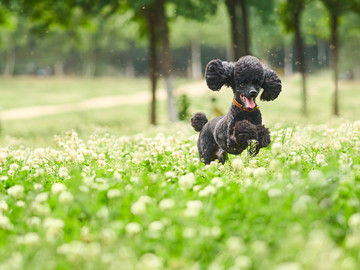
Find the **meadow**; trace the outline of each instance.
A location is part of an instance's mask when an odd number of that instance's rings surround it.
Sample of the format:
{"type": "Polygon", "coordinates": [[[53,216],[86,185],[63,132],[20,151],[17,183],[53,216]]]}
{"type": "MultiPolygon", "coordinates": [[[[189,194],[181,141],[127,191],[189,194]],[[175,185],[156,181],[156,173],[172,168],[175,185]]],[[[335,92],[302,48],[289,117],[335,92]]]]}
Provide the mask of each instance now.
{"type": "MultiPolygon", "coordinates": [[[[255,157],[250,157],[246,151],[239,156],[229,156],[229,160],[223,165],[216,162],[206,166],[198,161],[196,143],[198,134],[191,129],[188,122],[167,125],[165,102],[159,102],[160,126],[151,127],[147,124],[149,116],[147,103],[39,117],[34,119],[3,121],[0,148],[0,269],[223,269],[267,269],[286,270],[325,269],[360,269],[360,134],[358,82],[341,82],[341,105],[342,118],[331,118],[331,84],[329,74],[323,73],[309,78],[309,117],[300,117],[299,78],[295,77],[284,81],[284,90],[279,99],[271,103],[260,103],[265,124],[270,128],[272,143],[255,157]]],[[[210,99],[215,96],[220,110],[226,113],[232,95],[224,89],[220,92],[201,96],[190,96],[190,113],[203,109],[211,119],[215,114],[210,99]]],[[[8,101],[0,100],[2,108],[10,109],[10,95],[17,95],[18,104],[30,105],[26,99],[40,94],[38,86],[34,87],[30,87],[21,95],[8,91],[8,101]]],[[[63,88],[63,95],[79,87],[79,101],[90,96],[78,79],[71,79],[79,85],[63,88]]],[[[99,91],[103,82],[87,81],[88,85],[100,85],[93,96],[113,95],[115,90],[99,91]]],[[[6,80],[10,87],[25,81],[6,80]]],[[[137,80],[132,80],[133,88],[137,92],[137,80]]],[[[35,105],[47,104],[48,97],[35,105]]]]}

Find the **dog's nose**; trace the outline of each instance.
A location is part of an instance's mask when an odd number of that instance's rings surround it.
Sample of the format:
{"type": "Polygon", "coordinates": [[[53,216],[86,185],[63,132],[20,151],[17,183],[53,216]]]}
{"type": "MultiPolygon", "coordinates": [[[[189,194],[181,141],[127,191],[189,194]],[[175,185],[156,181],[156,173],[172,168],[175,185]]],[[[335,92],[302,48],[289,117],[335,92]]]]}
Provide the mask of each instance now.
{"type": "Polygon", "coordinates": [[[256,97],[257,95],[257,91],[254,89],[253,89],[249,91],[250,96],[252,97],[256,97]]]}

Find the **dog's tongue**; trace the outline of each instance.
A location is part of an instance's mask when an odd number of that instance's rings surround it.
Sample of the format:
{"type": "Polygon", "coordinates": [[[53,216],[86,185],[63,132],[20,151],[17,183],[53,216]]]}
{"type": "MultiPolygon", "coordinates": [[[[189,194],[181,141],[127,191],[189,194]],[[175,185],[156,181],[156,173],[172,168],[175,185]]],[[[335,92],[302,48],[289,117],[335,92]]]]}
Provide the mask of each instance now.
{"type": "Polygon", "coordinates": [[[245,106],[248,108],[252,109],[255,108],[256,105],[255,104],[253,98],[250,98],[244,97],[245,106]]]}

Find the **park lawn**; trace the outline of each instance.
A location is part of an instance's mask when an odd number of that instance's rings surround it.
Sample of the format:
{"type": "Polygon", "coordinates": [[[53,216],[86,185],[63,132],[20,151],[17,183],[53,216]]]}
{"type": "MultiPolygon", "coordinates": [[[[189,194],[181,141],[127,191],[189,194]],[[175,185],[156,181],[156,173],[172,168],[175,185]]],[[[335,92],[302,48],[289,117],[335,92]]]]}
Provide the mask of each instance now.
{"type": "MultiPolygon", "coordinates": [[[[128,95],[135,94],[140,92],[149,91],[150,83],[148,78],[142,77],[137,78],[119,77],[86,78],[78,77],[36,77],[20,76],[12,78],[0,78],[1,91],[0,110],[4,110],[14,108],[36,106],[51,105],[68,104],[77,103],[87,99],[106,96],[123,95],[128,95]]],[[[191,80],[179,78],[175,82],[175,87],[191,82],[191,80]]],[[[163,80],[159,80],[159,89],[164,86],[163,80]]]]}

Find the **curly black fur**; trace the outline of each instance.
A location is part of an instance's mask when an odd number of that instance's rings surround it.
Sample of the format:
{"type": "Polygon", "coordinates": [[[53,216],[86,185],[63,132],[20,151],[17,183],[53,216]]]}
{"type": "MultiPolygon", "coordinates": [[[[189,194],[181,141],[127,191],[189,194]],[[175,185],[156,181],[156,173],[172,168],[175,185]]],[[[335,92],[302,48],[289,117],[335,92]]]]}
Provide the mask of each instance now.
{"type": "Polygon", "coordinates": [[[256,155],[260,149],[269,145],[270,141],[270,131],[262,125],[262,119],[260,111],[256,107],[255,100],[259,93],[261,88],[263,88],[263,92],[261,96],[261,100],[271,101],[278,97],[281,91],[281,81],[275,72],[263,66],[259,60],[253,56],[244,56],[235,63],[218,60],[214,60],[210,61],[206,68],[205,76],[208,87],[212,90],[217,91],[224,85],[232,88],[236,102],[245,108],[245,110],[232,103],[229,111],[227,115],[215,118],[209,121],[204,113],[196,113],[191,120],[191,124],[196,131],[200,132],[198,143],[198,148],[200,160],[206,164],[217,159],[224,164],[228,153],[238,155],[252,144],[248,152],[252,155],[256,155]]]}

